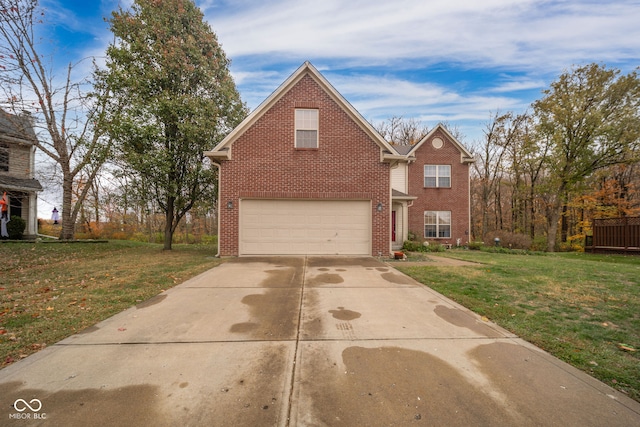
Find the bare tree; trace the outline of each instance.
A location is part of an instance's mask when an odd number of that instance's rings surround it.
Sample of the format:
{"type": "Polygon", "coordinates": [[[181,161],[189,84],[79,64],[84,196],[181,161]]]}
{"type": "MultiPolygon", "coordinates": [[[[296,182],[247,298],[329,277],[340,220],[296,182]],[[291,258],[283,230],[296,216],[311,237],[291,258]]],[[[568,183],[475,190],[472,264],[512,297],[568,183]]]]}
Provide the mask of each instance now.
{"type": "Polygon", "coordinates": [[[464,142],[463,141],[466,137],[466,136],[458,125],[450,123],[449,121],[444,121],[439,123],[445,127],[450,134],[460,142],[464,142]]]}
{"type": "Polygon", "coordinates": [[[45,64],[45,57],[39,50],[41,41],[36,30],[45,24],[45,11],[38,6],[38,0],[0,0],[0,81],[4,95],[0,102],[15,114],[31,113],[38,135],[37,147],[58,165],[62,174],[62,187],[63,199],[61,216],[62,222],[61,239],[74,239],[74,226],[84,199],[108,153],[110,144],[102,136],[103,106],[93,94],[83,89],[90,86],[88,80],[73,81],[74,64],[69,63],[63,80],[57,81],[52,64],[45,64]],[[74,184],[81,176],[84,184],[74,198],[74,184]]]}
{"type": "Polygon", "coordinates": [[[381,135],[389,142],[394,145],[402,145],[400,146],[412,145],[420,141],[428,132],[428,127],[415,118],[405,118],[401,116],[394,116],[389,119],[382,122],[376,125],[376,128],[381,135]]]}
{"type": "Polygon", "coordinates": [[[479,146],[472,148],[472,152],[477,160],[473,163],[474,171],[479,182],[477,190],[482,218],[480,235],[481,239],[489,231],[489,218],[492,202],[495,204],[494,209],[496,222],[499,222],[499,215],[500,195],[499,186],[504,174],[504,164],[503,160],[507,154],[507,142],[505,139],[506,124],[511,120],[512,114],[510,113],[500,115],[497,111],[484,129],[484,139],[479,146]]]}

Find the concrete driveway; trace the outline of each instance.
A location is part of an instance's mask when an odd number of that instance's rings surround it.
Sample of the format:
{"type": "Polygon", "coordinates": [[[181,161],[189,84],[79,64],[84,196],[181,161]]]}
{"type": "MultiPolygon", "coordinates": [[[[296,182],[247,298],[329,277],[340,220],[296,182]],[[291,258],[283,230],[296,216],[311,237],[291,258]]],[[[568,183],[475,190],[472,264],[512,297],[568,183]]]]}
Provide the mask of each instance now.
{"type": "Polygon", "coordinates": [[[34,425],[77,426],[95,425],[166,426],[397,426],[412,425],[437,426],[499,425],[620,426],[640,425],[640,405],[621,394],[503,330],[373,258],[281,257],[234,259],[141,304],[0,371],[0,426],[34,425]]]}

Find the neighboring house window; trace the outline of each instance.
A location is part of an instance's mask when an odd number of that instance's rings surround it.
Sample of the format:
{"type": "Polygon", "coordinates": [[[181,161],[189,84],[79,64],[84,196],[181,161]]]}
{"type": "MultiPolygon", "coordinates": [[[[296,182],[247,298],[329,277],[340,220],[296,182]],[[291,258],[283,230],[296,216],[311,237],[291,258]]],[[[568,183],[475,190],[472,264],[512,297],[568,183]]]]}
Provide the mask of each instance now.
{"type": "Polygon", "coordinates": [[[424,165],[424,187],[428,187],[433,188],[440,187],[451,188],[451,165],[424,165]]]}
{"type": "Polygon", "coordinates": [[[0,144],[0,171],[9,171],[9,148],[8,144],[0,144]]]}
{"type": "Polygon", "coordinates": [[[424,238],[451,238],[451,211],[424,211],[424,225],[425,227],[424,238]]]}
{"type": "Polygon", "coordinates": [[[295,127],[296,131],[295,140],[295,148],[318,148],[318,109],[295,109],[295,127]]]}

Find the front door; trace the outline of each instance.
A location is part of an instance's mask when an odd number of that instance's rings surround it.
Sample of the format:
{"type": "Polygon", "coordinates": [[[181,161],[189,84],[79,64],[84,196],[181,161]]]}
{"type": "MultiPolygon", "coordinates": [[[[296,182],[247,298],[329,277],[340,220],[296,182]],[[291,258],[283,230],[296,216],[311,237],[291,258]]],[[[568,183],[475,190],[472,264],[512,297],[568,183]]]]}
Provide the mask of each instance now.
{"type": "Polygon", "coordinates": [[[396,240],[396,211],[392,211],[392,234],[391,238],[392,242],[395,242],[396,240]]]}

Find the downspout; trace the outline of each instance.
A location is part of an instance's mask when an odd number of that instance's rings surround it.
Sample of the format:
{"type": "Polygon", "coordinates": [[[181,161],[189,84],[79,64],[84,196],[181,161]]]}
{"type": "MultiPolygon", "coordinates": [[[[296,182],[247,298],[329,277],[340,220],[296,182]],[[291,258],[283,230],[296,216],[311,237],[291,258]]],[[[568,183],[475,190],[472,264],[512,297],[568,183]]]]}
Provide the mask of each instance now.
{"type": "Polygon", "coordinates": [[[221,198],[220,194],[221,184],[220,186],[221,180],[221,175],[220,164],[210,159],[212,164],[216,167],[218,172],[217,177],[217,201],[216,205],[217,207],[217,234],[218,232],[217,241],[217,252],[215,256],[216,258],[220,258],[220,224],[221,226],[220,217],[220,213],[221,209],[220,202],[221,198]]]}
{"type": "MultiPolygon", "coordinates": [[[[29,233],[38,236],[38,223],[37,206],[37,202],[38,196],[36,191],[29,194],[29,233]]],[[[35,177],[35,166],[36,146],[32,145],[30,149],[30,169],[29,178],[34,179],[35,177]]]]}
{"type": "Polygon", "coordinates": [[[467,243],[471,243],[471,175],[470,171],[471,171],[470,163],[467,163],[468,171],[467,170],[468,180],[468,194],[467,198],[468,206],[468,226],[467,243]]]}
{"type": "Polygon", "coordinates": [[[397,169],[399,166],[399,160],[394,162],[390,163],[389,178],[389,202],[388,206],[389,211],[388,216],[389,232],[387,236],[387,239],[389,243],[388,252],[388,257],[393,258],[394,249],[393,248],[394,241],[391,239],[393,227],[393,221],[392,217],[393,213],[393,180],[392,173],[393,169],[397,169]]]}
{"type": "Polygon", "coordinates": [[[35,165],[36,147],[37,146],[33,145],[30,150],[30,169],[29,178],[33,179],[34,177],[35,179],[35,165]]]}

